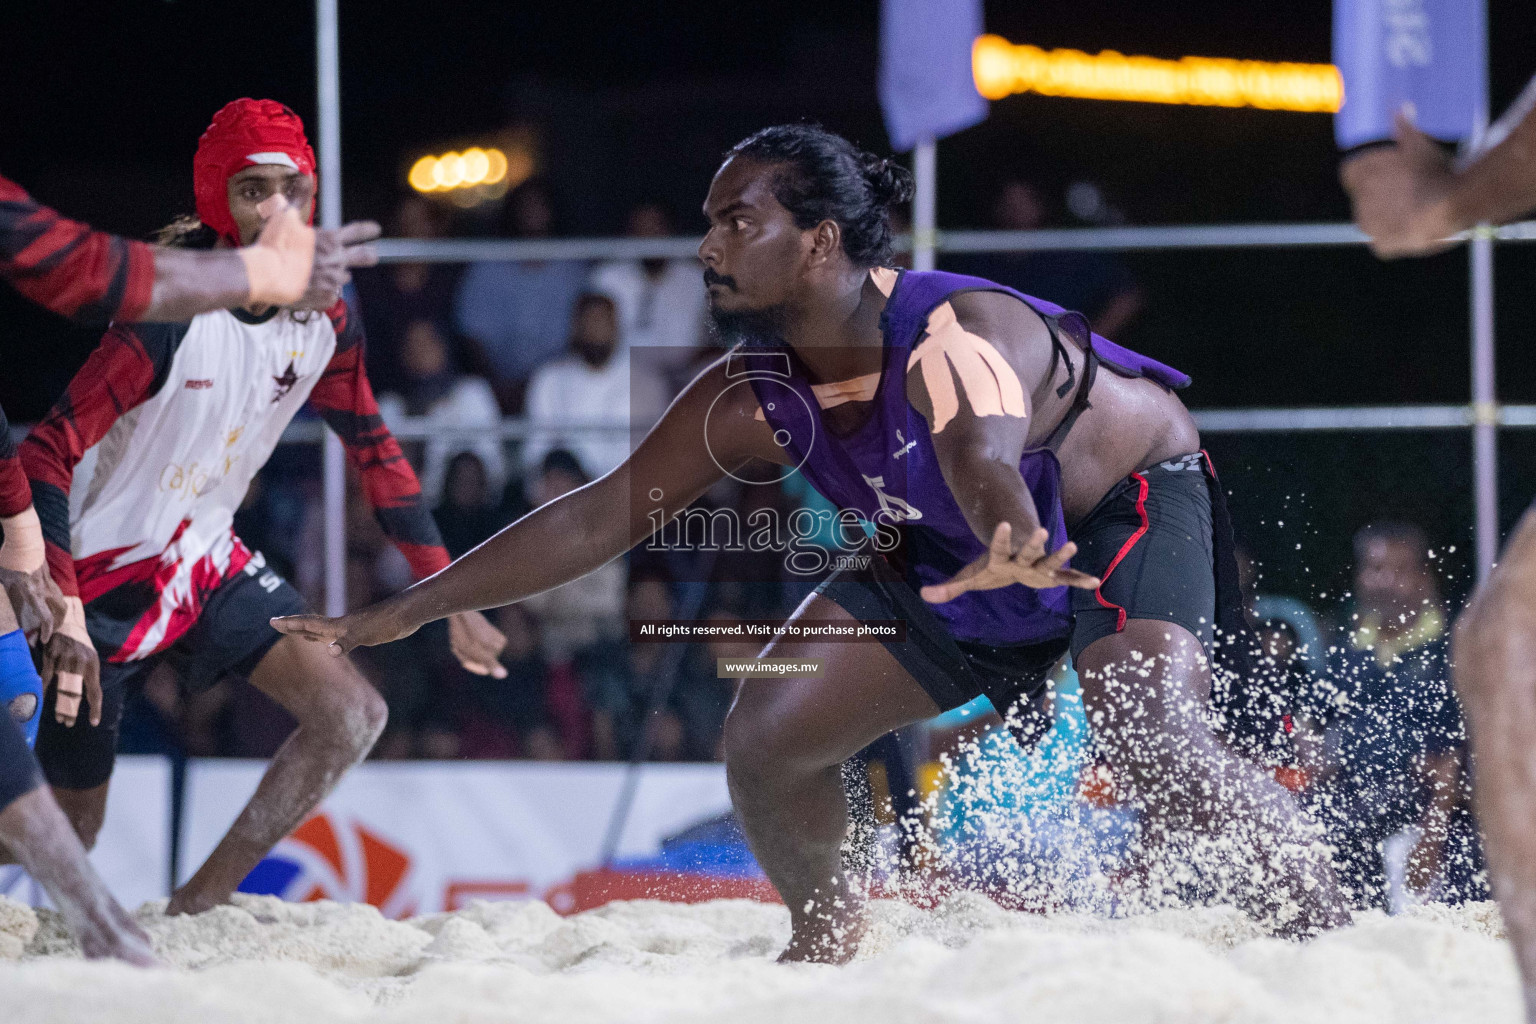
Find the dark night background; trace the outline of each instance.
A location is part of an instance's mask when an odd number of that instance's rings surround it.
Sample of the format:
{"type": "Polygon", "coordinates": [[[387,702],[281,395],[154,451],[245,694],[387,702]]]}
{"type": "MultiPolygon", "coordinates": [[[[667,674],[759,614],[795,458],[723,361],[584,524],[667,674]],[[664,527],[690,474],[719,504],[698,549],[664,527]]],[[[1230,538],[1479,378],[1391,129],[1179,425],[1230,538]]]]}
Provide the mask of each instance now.
{"type": "MultiPolygon", "coordinates": [[[[344,179],[347,218],[386,216],[415,156],[476,141],[513,121],[535,124],[570,234],[614,234],[628,202],[661,195],[680,212],[687,231],[722,149],[762,124],[810,116],[878,151],[888,149],[875,95],[876,0],[581,5],[449,0],[434,4],[346,1],[341,4],[344,179]]],[[[104,228],[139,237],[191,208],[190,161],[199,134],[219,105],[241,94],[279,98],[314,124],[313,6],[306,2],[231,3],[224,0],[134,0],[68,5],[45,0],[5,0],[0,18],[0,168],[43,201],[104,228]]],[[[1381,265],[1360,248],[1151,254],[1126,259],[1149,293],[1146,313],[1122,338],[1194,375],[1191,407],[1463,402],[1469,393],[1465,254],[1381,265]]],[[[1079,177],[1098,182],[1134,224],[1345,219],[1349,208],[1337,184],[1330,118],[1319,115],[1018,97],[993,104],[989,121],[940,144],[940,226],[979,225],[989,185],[1010,173],[1058,188],[1079,177]]],[[[1439,542],[1460,545],[1446,568],[1464,580],[1471,514],[1468,435],[1445,433],[1210,438],[1243,530],[1273,571],[1315,594],[1337,588],[1351,530],[1372,517],[1400,516],[1427,523],[1439,542]]],[[[1173,57],[1196,55],[1327,62],[1332,7],[1322,0],[1142,3],[1108,0],[990,1],[986,27],[1017,42],[1173,57]]],[[[66,327],[0,288],[0,349],[7,356],[0,401],[18,422],[46,410],[96,338],[66,327]]],[[[1536,246],[1498,248],[1500,399],[1533,402],[1536,246]]],[[[1501,110],[1536,69],[1536,11],[1520,0],[1491,0],[1492,108],[1501,110]]],[[[1528,434],[1504,433],[1503,515],[1507,527],[1536,488],[1528,434]]]]}

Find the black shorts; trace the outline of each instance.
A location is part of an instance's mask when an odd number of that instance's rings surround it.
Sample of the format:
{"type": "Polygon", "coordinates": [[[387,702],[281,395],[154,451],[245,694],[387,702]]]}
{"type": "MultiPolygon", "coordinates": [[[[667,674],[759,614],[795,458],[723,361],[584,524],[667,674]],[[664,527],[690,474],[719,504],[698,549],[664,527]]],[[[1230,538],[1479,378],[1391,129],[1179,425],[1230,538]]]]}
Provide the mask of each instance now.
{"type": "Polygon", "coordinates": [[[1052,672],[1068,650],[1068,635],[1032,644],[997,646],[956,639],[917,592],[886,559],[875,554],[866,570],[838,570],[816,589],[859,621],[899,619],[906,622],[907,640],[881,642],[944,712],[985,695],[1023,743],[1032,742],[1042,730],[1038,706],[1052,672]]]}
{"type": "Polygon", "coordinates": [[[1120,481],[1068,535],[1079,546],[1072,567],[1099,577],[1103,583],[1097,590],[1072,589],[1072,605],[1075,621],[1070,647],[1074,660],[1093,642],[1122,630],[1129,619],[1152,619],[1178,624],[1196,636],[1210,653],[1217,619],[1217,598],[1210,468],[1203,454],[1196,453],[1165,461],[1120,481]]]}
{"type": "Polygon", "coordinates": [[[54,787],[89,790],[110,780],[125,697],[130,687],[141,685],[151,671],[163,662],[173,668],[184,691],[201,692],[228,675],[247,677],[281,637],[269,624],[270,617],[301,613],[307,608],[300,594],[257,555],[243,570],[213,590],[195,624],[168,648],[147,658],[125,663],[102,662],[101,671],[103,705],[100,725],[92,727],[86,708],[73,726],[63,726],[54,718],[55,689],[48,689],[36,749],[46,779],[54,787]]]}

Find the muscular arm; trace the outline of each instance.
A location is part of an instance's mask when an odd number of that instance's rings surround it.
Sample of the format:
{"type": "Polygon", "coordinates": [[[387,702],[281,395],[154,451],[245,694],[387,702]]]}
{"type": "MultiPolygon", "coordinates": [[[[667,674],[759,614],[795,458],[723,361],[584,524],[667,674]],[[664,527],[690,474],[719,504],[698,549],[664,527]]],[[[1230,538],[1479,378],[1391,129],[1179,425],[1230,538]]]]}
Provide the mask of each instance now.
{"type": "Polygon", "coordinates": [[[928,422],[941,471],[974,534],[992,550],[946,585],[923,588],[927,600],[947,601],[969,589],[987,589],[1019,582],[1038,587],[1098,584],[1088,576],[1060,568],[1076,549],[1070,543],[1048,557],[1048,539],[1031,494],[1018,468],[1029,437],[1033,410],[1031,394],[1049,371],[1051,346],[1047,327],[1033,311],[1005,295],[979,292],[959,296],[930,314],[928,337],[913,352],[907,376],[908,398],[928,422]],[[1003,574],[999,559],[1010,560],[1011,571],[1003,574]]]}
{"type": "Polygon", "coordinates": [[[767,424],[754,418],[757,406],[749,387],[727,387],[723,358],[694,380],[625,462],[603,477],[529,513],[436,574],[372,608],[334,620],[306,616],[274,620],[282,631],[337,643],[342,649],[384,642],[410,633],[425,623],[457,613],[510,604],[577,579],[617,557],[653,532],[657,510],[669,522],[725,474],[755,457],[782,463],[786,459],[767,424]]]}
{"type": "Polygon", "coordinates": [[[1020,374],[1021,353],[1031,345],[1050,344],[1045,324],[1034,314],[1012,298],[974,293],[957,297],[951,304],[955,316],[946,315],[942,307],[930,317],[930,337],[915,350],[907,374],[908,398],[928,422],[941,471],[977,538],[987,544],[999,523],[1010,523],[1017,538],[1026,537],[1042,526],[1032,499],[1018,468],[1028,437],[1032,412],[1031,390],[1034,384],[1020,374]],[[988,365],[984,357],[967,357],[969,351],[985,351],[984,347],[994,351],[1001,361],[988,365]],[[946,391],[940,377],[950,380],[946,391]]]}

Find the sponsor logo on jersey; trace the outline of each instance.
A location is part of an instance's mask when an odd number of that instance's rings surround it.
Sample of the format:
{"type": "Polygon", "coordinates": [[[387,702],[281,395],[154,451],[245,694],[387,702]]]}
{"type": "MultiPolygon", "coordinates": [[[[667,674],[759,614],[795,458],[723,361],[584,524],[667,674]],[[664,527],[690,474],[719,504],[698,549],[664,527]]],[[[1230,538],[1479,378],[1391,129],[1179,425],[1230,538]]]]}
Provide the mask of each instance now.
{"type": "Polygon", "coordinates": [[[289,394],[299,379],[295,371],[294,363],[291,359],[283,374],[272,377],[277,387],[271,403],[275,404],[289,394]]]}
{"type": "Polygon", "coordinates": [[[211,389],[215,382],[210,378],[204,379],[186,379],[184,385],[185,389],[192,390],[198,390],[211,389]]]}

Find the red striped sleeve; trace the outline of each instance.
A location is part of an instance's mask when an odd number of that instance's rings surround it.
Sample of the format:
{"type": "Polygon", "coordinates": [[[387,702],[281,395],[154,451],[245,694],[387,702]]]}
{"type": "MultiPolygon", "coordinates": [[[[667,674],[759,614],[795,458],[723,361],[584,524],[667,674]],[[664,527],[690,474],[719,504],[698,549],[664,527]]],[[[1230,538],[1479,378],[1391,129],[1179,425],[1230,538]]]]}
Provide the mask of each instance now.
{"type": "Polygon", "coordinates": [[[0,517],[10,517],[25,511],[32,503],[30,488],[17,451],[17,446],[12,438],[9,424],[2,409],[0,409],[0,517]]]}
{"type": "Polygon", "coordinates": [[[351,314],[344,300],[327,312],[337,333],[337,349],[308,401],[340,438],[361,478],[363,490],[383,530],[407,559],[416,578],[422,579],[446,567],[451,561],[422,495],[419,481],[397,442],[382,420],[363,364],[364,342],[360,321],[351,314]]]}
{"type": "Polygon", "coordinates": [[[150,304],[154,278],[154,250],[151,246],[93,230],[88,225],[65,218],[34,200],[16,184],[0,176],[0,276],[10,281],[22,295],[57,313],[84,324],[103,324],[111,320],[131,321],[142,315],[150,304]]]}

